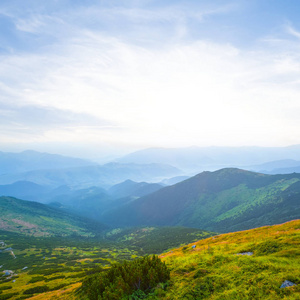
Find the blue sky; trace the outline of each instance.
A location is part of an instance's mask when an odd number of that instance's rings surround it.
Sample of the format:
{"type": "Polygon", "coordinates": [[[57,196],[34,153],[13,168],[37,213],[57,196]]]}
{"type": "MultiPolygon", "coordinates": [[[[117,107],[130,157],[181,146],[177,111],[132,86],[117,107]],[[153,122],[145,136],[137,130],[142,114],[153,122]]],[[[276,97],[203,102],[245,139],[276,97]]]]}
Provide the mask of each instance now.
{"type": "Polygon", "coordinates": [[[243,146],[247,145],[268,146],[283,146],[300,143],[300,52],[300,4],[297,0],[181,1],[74,1],[2,0],[0,4],[0,151],[16,151],[32,148],[37,150],[84,156],[110,155],[153,146],[171,147],[200,146],[243,146]]]}

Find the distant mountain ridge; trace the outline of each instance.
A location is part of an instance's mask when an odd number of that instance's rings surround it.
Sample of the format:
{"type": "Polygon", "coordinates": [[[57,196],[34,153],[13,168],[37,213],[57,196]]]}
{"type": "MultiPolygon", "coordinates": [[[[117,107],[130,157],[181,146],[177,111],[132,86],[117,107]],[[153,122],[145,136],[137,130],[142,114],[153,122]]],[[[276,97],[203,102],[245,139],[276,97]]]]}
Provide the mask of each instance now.
{"type": "Polygon", "coordinates": [[[272,161],[291,159],[296,160],[300,158],[300,145],[292,145],[294,146],[282,147],[197,147],[175,148],[150,148],[137,151],[120,158],[116,161],[123,163],[138,163],[142,164],[147,163],[160,163],[162,162],[176,167],[185,171],[196,173],[207,170],[207,171],[211,171],[227,167],[235,167],[244,168],[244,166],[248,166],[261,164],[272,161]]]}
{"type": "Polygon", "coordinates": [[[300,161],[291,159],[284,159],[286,160],[271,161],[263,164],[246,167],[245,168],[245,169],[262,173],[269,174],[288,174],[296,172],[296,173],[300,173],[300,161]]]}
{"type": "Polygon", "coordinates": [[[163,164],[146,164],[148,165],[132,164],[111,163],[103,165],[96,165],[59,169],[36,170],[22,173],[15,173],[0,175],[0,185],[4,185],[11,184],[18,181],[29,181],[37,184],[54,188],[63,185],[67,185],[71,187],[84,188],[96,186],[108,187],[124,181],[128,179],[136,181],[158,182],[166,178],[181,175],[182,171],[174,167],[163,164]]]}
{"type": "Polygon", "coordinates": [[[0,185],[0,196],[10,196],[23,199],[24,200],[28,200],[40,202],[43,202],[44,197],[51,191],[50,189],[44,186],[39,185],[32,182],[26,181],[18,181],[11,184],[5,185],[0,185]]]}
{"type": "Polygon", "coordinates": [[[79,215],[87,217],[90,219],[99,220],[102,214],[114,208],[119,207],[135,199],[149,194],[162,188],[162,186],[158,184],[154,184],[143,182],[134,182],[130,180],[126,180],[125,182],[115,185],[107,190],[97,187],[93,187],[77,190],[72,190],[62,187],[49,193],[47,202],[51,201],[54,206],[67,211],[72,211],[79,215]],[[58,190],[62,190],[60,194],[58,190]],[[56,191],[58,195],[55,195],[56,191]]]}
{"type": "Polygon", "coordinates": [[[119,198],[131,196],[136,197],[140,197],[157,191],[163,187],[163,186],[157,183],[135,182],[131,180],[127,180],[119,184],[112,186],[109,190],[108,188],[108,193],[113,196],[119,198]]]}
{"type": "Polygon", "coordinates": [[[97,165],[94,162],[87,160],[76,158],[59,155],[55,154],[43,153],[31,150],[27,150],[19,153],[4,152],[0,152],[0,174],[8,174],[26,172],[35,170],[46,169],[59,169],[75,167],[79,167],[91,165],[97,165]]]}
{"type": "Polygon", "coordinates": [[[268,175],[230,168],[211,172],[204,172],[177,184],[162,189],[154,193],[138,199],[105,215],[103,221],[115,226],[151,225],[160,226],[185,226],[220,232],[226,232],[240,230],[287,221],[300,218],[300,174],[276,175],[268,175]]]}

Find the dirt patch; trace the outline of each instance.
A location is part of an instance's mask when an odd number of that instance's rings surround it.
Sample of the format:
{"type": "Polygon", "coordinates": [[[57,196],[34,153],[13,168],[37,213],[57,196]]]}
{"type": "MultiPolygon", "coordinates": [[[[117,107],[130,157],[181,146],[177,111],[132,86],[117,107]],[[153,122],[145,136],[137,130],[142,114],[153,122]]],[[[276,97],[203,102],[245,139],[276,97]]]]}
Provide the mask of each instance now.
{"type": "Polygon", "coordinates": [[[38,228],[38,226],[34,224],[27,222],[17,219],[13,219],[10,221],[12,221],[17,224],[21,225],[28,228],[29,229],[38,228]]]}

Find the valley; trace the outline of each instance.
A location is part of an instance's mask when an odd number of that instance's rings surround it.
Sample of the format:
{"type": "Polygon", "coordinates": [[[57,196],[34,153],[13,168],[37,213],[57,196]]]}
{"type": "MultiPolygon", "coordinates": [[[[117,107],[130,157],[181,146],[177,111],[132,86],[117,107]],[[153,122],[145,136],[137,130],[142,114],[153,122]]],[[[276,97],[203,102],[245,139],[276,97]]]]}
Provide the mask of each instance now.
{"type": "Polygon", "coordinates": [[[108,268],[114,263],[133,259],[154,253],[158,254],[176,246],[212,236],[212,233],[190,228],[173,227],[171,228],[135,228],[123,230],[122,229],[107,231],[102,237],[80,236],[58,236],[38,237],[5,231],[0,231],[0,236],[5,245],[5,249],[9,248],[13,249],[16,259],[8,252],[0,252],[0,271],[8,270],[12,272],[12,276],[0,276],[0,299],[25,299],[30,298],[37,294],[65,289],[74,285],[78,287],[84,278],[108,268]]]}
{"type": "MultiPolygon", "coordinates": [[[[97,295],[97,280],[108,281],[101,287],[104,299],[283,299],[298,299],[300,282],[299,260],[300,174],[296,173],[274,175],[235,168],[224,168],[213,171],[204,171],[193,176],[181,175],[179,168],[161,164],[111,163],[101,166],[85,161],[55,156],[42,155],[53,167],[46,170],[37,168],[42,154],[26,153],[33,160],[31,169],[28,160],[23,161],[19,156],[15,163],[21,167],[0,176],[0,224],[0,270],[3,274],[0,278],[0,299],[71,299],[94,300],[97,295]],[[131,277],[125,274],[128,267],[137,277],[143,262],[146,269],[152,254],[153,258],[167,267],[164,279],[144,289],[126,289],[126,281],[131,277]],[[281,290],[280,285],[286,280],[296,285],[281,290]],[[118,272],[122,272],[122,284],[118,285],[118,272]]],[[[289,167],[298,165],[296,161],[288,161],[259,165],[266,168],[281,167],[286,162],[289,167]]],[[[161,278],[153,269],[148,276],[145,269],[141,279],[161,278]]],[[[43,161],[42,168],[48,164],[43,161]]]]}

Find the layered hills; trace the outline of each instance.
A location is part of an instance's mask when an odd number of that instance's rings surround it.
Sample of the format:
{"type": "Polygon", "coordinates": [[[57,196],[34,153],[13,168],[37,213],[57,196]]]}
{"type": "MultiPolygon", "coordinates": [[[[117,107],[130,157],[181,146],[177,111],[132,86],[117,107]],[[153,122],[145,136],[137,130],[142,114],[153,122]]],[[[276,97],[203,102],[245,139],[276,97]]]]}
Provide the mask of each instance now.
{"type": "Polygon", "coordinates": [[[131,202],[106,214],[102,221],[115,226],[149,225],[164,226],[188,226],[218,232],[226,232],[247,229],[264,225],[274,224],[298,218],[300,217],[300,205],[299,201],[300,191],[300,174],[276,175],[268,175],[232,168],[209,172],[204,172],[177,184],[161,189],[156,192],[131,202]]]}
{"type": "Polygon", "coordinates": [[[158,182],[166,178],[177,176],[182,174],[182,171],[174,167],[163,164],[144,164],[146,165],[132,164],[109,163],[104,165],[97,165],[77,167],[56,169],[42,169],[19,173],[13,173],[0,175],[0,185],[6,185],[14,183],[18,181],[27,181],[52,188],[56,188],[63,185],[67,185],[71,187],[81,188],[85,188],[93,186],[108,187],[122,182],[129,179],[135,181],[139,181],[158,182]]]}
{"type": "Polygon", "coordinates": [[[136,299],[184,299],[299,299],[299,221],[248,230],[246,229],[284,222],[300,218],[300,173],[270,175],[234,168],[225,168],[212,172],[206,171],[189,178],[177,168],[181,166],[190,170],[201,169],[204,165],[211,170],[221,164],[246,163],[248,152],[253,169],[271,173],[275,170],[297,170],[298,164],[297,158],[299,147],[295,146],[270,151],[254,148],[210,148],[205,152],[195,148],[189,148],[190,157],[185,151],[157,152],[156,158],[152,161],[154,151],[140,152],[140,161],[130,159],[136,158],[136,153],[117,163],[110,163],[102,166],[87,161],[26,151],[17,156],[0,153],[0,213],[1,242],[0,247],[0,265],[4,265],[10,275],[0,277],[0,298],[13,300],[33,297],[37,299],[77,299],[81,297],[78,291],[82,282],[89,283],[89,277],[108,268],[114,263],[137,258],[143,255],[166,252],[160,256],[171,272],[170,282],[158,284],[154,289],[144,291],[138,290],[132,297],[136,299]],[[280,286],[286,279],[298,285],[282,290],[280,286]],[[228,232],[241,231],[217,236],[215,232],[228,232]],[[19,200],[17,197],[51,204],[19,200]],[[175,167],[165,164],[174,162],[175,167]],[[174,184],[165,188],[164,184],[174,184]],[[177,249],[169,249],[183,245],[177,249]],[[213,236],[204,240],[197,240],[213,236]]]}
{"type": "Polygon", "coordinates": [[[89,165],[95,165],[95,163],[88,160],[64,156],[55,154],[43,153],[31,150],[27,150],[19,153],[5,152],[0,152],[0,174],[6,174],[19,173],[43,169],[59,169],[77,167],[81,167],[89,165]]]}
{"type": "Polygon", "coordinates": [[[130,202],[131,201],[145,195],[149,194],[162,188],[161,184],[154,184],[143,182],[136,182],[129,180],[125,180],[127,181],[117,184],[106,190],[99,187],[91,187],[83,189],[71,189],[67,186],[63,186],[53,190],[44,198],[51,205],[67,211],[72,211],[77,214],[84,216],[90,219],[99,220],[101,215],[106,212],[130,202]]]}
{"type": "MultiPolygon", "coordinates": [[[[129,154],[118,159],[118,162],[125,163],[136,163],[140,164],[151,163],[163,163],[171,165],[183,170],[195,174],[205,170],[213,171],[219,169],[227,167],[238,167],[244,169],[248,166],[247,170],[261,171],[265,168],[252,168],[252,166],[266,163],[267,162],[273,162],[284,160],[298,160],[300,156],[300,145],[292,145],[294,146],[282,147],[200,147],[170,148],[153,148],[143,149],[129,154]]],[[[300,164],[296,163],[291,166],[299,168],[300,164]]],[[[279,168],[287,167],[285,164],[279,168]]],[[[268,170],[276,169],[276,167],[268,170]]]]}

